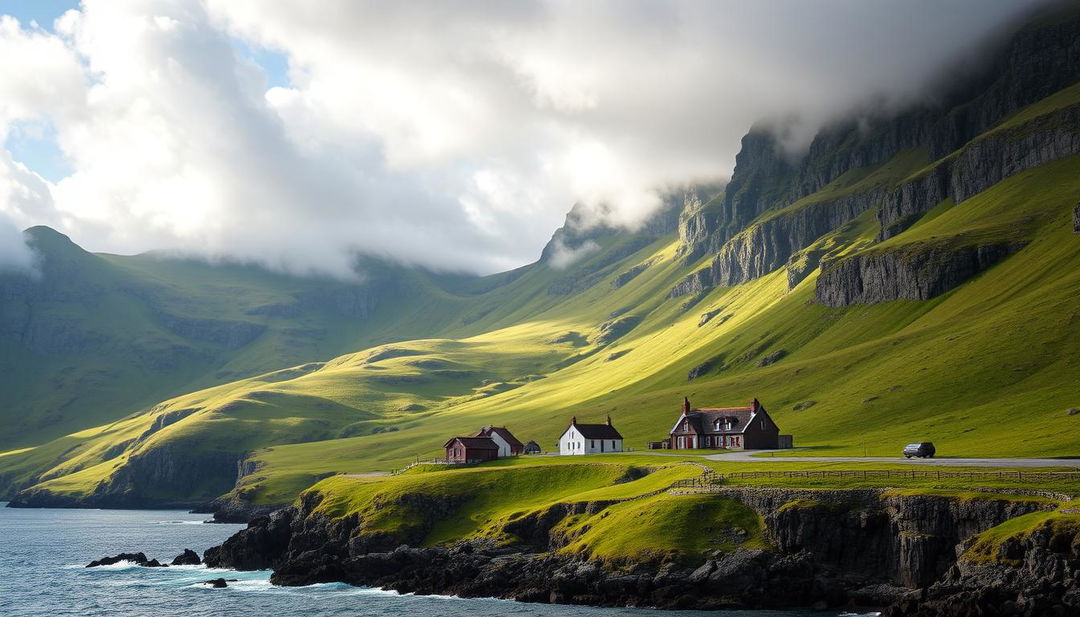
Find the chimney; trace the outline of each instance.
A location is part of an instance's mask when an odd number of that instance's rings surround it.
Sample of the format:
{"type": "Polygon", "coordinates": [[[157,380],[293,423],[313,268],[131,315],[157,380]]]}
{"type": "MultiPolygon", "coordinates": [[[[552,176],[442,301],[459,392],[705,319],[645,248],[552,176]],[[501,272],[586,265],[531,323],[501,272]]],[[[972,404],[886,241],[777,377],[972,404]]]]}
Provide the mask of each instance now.
{"type": "Polygon", "coordinates": [[[688,397],[684,397],[683,410],[684,413],[689,413],[691,409],[691,405],[689,400],[688,397]]]}
{"type": "Polygon", "coordinates": [[[607,425],[610,426],[612,425],[612,422],[610,414],[608,415],[607,416],[607,425]]]}
{"type": "Polygon", "coordinates": [[[754,413],[758,412],[760,408],[760,403],[756,397],[752,400],[751,404],[751,408],[754,413]]]}
{"type": "Polygon", "coordinates": [[[576,425],[576,416],[572,416],[570,423],[572,425],[576,425]]]}

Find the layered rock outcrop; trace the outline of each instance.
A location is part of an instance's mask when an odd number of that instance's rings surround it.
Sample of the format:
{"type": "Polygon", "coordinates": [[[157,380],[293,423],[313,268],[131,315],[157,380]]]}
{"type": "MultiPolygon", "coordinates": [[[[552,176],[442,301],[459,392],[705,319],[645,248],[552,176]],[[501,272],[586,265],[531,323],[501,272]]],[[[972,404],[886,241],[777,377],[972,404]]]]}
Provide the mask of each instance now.
{"type": "Polygon", "coordinates": [[[1074,105],[1034,119],[1017,127],[999,131],[966,146],[953,156],[940,161],[932,170],[899,186],[883,202],[878,214],[880,225],[879,240],[885,240],[902,232],[921,216],[946,199],[959,203],[983,191],[1011,175],[1049,162],[1080,153],[1080,105],[1074,105]]]}
{"type": "Polygon", "coordinates": [[[999,243],[995,244],[960,246],[938,245],[933,246],[917,245],[890,251],[872,251],[824,263],[815,288],[815,297],[818,302],[831,307],[841,307],[856,304],[871,304],[901,299],[927,300],[946,292],[965,282],[1021,248],[1019,243],[999,243]]]}
{"type": "Polygon", "coordinates": [[[1064,617],[1080,614],[1080,534],[1075,526],[1056,526],[1048,521],[1023,537],[1009,538],[999,546],[999,552],[987,561],[963,557],[939,580],[923,590],[908,595],[884,611],[881,617],[982,617],[988,615],[999,617],[1031,617],[1035,616],[1064,617]]]}

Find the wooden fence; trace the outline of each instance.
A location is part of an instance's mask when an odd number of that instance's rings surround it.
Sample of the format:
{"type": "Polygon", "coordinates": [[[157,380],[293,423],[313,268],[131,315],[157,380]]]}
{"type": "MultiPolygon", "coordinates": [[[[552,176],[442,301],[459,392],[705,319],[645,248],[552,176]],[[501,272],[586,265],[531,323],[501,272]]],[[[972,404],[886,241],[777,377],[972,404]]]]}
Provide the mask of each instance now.
{"type": "Polygon", "coordinates": [[[911,469],[913,470],[853,470],[849,471],[837,470],[809,471],[756,471],[721,473],[708,470],[698,477],[676,481],[671,488],[704,488],[721,484],[726,480],[782,478],[807,478],[894,479],[898,480],[933,479],[938,480],[957,479],[971,482],[994,480],[1000,481],[1011,480],[1022,482],[1054,481],[1069,480],[1080,481],[1080,471],[1049,472],[1016,470],[1004,471],[952,471],[911,469]]]}

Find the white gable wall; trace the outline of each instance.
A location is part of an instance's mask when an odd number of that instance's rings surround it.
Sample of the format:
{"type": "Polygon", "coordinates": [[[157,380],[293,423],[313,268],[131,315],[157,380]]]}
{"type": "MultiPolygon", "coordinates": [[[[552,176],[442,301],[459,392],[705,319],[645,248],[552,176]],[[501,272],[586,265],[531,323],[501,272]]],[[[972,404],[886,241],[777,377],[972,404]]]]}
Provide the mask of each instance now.
{"type": "Polygon", "coordinates": [[[503,439],[497,432],[493,431],[489,436],[495,443],[498,447],[498,456],[499,458],[511,456],[511,445],[503,439]]]}
{"type": "Polygon", "coordinates": [[[559,455],[578,455],[600,453],[623,452],[623,439],[587,439],[583,437],[576,427],[572,425],[564,432],[559,441],[559,455]]]}
{"type": "Polygon", "coordinates": [[[574,455],[585,454],[584,443],[584,439],[574,426],[570,426],[559,439],[559,451],[560,455],[574,455]]]}

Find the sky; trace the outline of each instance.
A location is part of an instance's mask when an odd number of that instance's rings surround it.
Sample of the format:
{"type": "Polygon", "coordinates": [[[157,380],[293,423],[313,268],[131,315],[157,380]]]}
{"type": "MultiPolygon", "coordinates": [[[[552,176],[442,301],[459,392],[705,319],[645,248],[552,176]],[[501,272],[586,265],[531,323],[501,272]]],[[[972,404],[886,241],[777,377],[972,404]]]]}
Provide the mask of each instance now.
{"type": "Polygon", "coordinates": [[[250,261],[297,274],[353,276],[354,255],[367,254],[439,270],[490,273],[533,262],[574,203],[595,214],[585,221],[634,229],[655,211],[663,194],[696,183],[728,179],[741,138],[753,123],[785,127],[784,145],[796,158],[819,127],[873,101],[879,110],[926,102],[943,66],[966,62],[977,43],[1037,3],[1032,0],[685,0],[358,1],[246,0],[6,0],[0,8],[0,268],[31,267],[33,260],[18,231],[37,224],[54,227],[88,250],[130,254],[156,249],[200,258],[250,261]]]}

